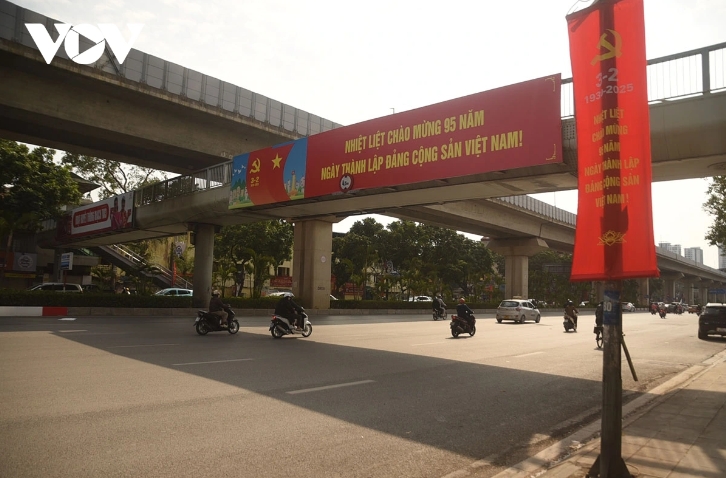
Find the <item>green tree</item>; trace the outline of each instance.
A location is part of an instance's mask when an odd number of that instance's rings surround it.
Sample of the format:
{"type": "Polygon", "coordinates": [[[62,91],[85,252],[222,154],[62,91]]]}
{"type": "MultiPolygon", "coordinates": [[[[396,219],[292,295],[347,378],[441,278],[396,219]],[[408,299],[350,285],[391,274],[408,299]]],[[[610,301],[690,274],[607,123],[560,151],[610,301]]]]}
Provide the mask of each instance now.
{"type": "Polygon", "coordinates": [[[283,220],[268,221],[242,225],[225,226],[215,238],[214,256],[215,262],[226,267],[232,264],[238,273],[234,276],[238,291],[243,284],[243,277],[239,272],[244,270],[253,275],[253,297],[259,297],[265,281],[271,277],[270,269],[286,260],[290,259],[292,255],[293,235],[293,225],[283,220]]]}
{"type": "Polygon", "coordinates": [[[708,187],[707,192],[708,197],[703,206],[704,210],[714,216],[714,221],[704,238],[709,241],[709,245],[715,245],[720,246],[726,244],[726,176],[717,176],[712,178],[712,181],[708,187]]]}
{"type": "Polygon", "coordinates": [[[119,194],[142,188],[160,181],[167,179],[167,173],[149,168],[122,163],[117,161],[66,152],[62,160],[64,164],[70,166],[76,174],[101,186],[100,198],[104,199],[119,194]]]}
{"type": "MultiPolygon", "coordinates": [[[[44,148],[35,148],[31,152],[27,146],[12,141],[0,140],[0,237],[7,237],[6,250],[6,258],[10,251],[14,233],[19,230],[33,232],[37,231],[44,220],[61,218],[63,206],[74,206],[80,202],[81,194],[71,176],[70,168],[59,165],[53,162],[54,151],[44,148]]],[[[0,272],[4,281],[4,268],[0,272]]]]}

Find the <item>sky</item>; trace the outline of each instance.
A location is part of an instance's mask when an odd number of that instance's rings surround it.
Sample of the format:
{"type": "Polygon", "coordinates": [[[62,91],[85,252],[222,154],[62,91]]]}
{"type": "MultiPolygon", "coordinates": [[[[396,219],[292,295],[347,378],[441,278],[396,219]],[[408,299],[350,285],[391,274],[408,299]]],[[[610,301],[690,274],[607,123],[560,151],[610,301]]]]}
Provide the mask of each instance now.
{"type": "MultiPolygon", "coordinates": [[[[522,0],[509,2],[488,0],[450,0],[446,2],[403,0],[369,0],[361,3],[336,0],[212,0],[195,2],[183,0],[15,0],[21,6],[67,23],[115,23],[127,36],[126,23],[145,24],[133,47],[342,124],[346,125],[556,73],[571,77],[570,59],[565,16],[574,7],[591,3],[572,0],[522,0]]],[[[646,58],[655,58],[726,41],[726,0],[645,0],[646,58]]],[[[713,219],[702,209],[708,185],[706,178],[656,183],[652,186],[655,241],[703,248],[705,265],[718,268],[718,251],[703,239],[713,219]]],[[[577,213],[577,191],[540,194],[534,197],[571,212],[577,213]]],[[[359,216],[335,224],[334,231],[346,231],[359,216]]],[[[388,223],[394,219],[375,216],[379,222],[388,223]]]]}

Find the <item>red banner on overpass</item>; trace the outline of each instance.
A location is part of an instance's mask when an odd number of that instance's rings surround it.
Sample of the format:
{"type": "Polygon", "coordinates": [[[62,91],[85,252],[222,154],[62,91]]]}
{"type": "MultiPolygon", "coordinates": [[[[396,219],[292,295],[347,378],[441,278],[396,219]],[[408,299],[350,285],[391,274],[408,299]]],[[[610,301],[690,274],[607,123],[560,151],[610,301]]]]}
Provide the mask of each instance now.
{"type": "Polygon", "coordinates": [[[295,199],[315,197],[355,190],[386,187],[562,162],[560,103],[560,75],[552,75],[333,130],[289,143],[235,157],[229,208],[272,203],[295,199]]]}

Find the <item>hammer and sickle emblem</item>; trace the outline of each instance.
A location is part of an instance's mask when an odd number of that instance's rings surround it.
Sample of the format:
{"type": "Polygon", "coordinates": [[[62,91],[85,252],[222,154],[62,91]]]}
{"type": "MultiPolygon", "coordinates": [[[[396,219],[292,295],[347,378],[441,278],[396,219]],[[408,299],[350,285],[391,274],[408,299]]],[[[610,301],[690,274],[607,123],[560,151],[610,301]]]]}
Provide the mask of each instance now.
{"type": "Polygon", "coordinates": [[[621,57],[622,53],[622,39],[619,33],[614,30],[608,30],[606,31],[611,32],[615,40],[615,44],[614,45],[607,40],[607,32],[601,35],[598,47],[606,50],[606,52],[595,56],[591,61],[591,65],[594,65],[598,62],[613,58],[621,57]]]}
{"type": "Polygon", "coordinates": [[[259,172],[260,170],[260,161],[259,159],[255,159],[252,164],[252,168],[251,168],[250,172],[254,174],[259,172]]]}

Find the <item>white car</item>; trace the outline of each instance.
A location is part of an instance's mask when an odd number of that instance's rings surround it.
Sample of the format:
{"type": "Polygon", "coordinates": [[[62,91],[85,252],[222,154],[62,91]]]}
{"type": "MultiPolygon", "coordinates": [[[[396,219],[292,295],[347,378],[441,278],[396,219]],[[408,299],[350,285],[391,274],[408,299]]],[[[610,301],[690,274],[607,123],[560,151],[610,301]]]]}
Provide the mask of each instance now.
{"type": "Polygon", "coordinates": [[[504,320],[512,320],[515,322],[523,323],[527,320],[533,320],[539,324],[541,316],[540,312],[529,300],[517,299],[509,299],[501,302],[496,313],[496,319],[499,324],[504,320]]]}
{"type": "Polygon", "coordinates": [[[635,312],[636,309],[633,303],[629,302],[623,302],[622,301],[621,306],[622,311],[635,312]]]}
{"type": "Polygon", "coordinates": [[[288,291],[278,291],[274,292],[271,292],[266,295],[269,297],[284,297],[289,296],[294,298],[294,294],[292,292],[288,291]]]}
{"type": "Polygon", "coordinates": [[[163,289],[155,293],[155,295],[162,296],[193,296],[193,291],[189,289],[177,288],[166,288],[168,289],[163,289]]]}
{"type": "Polygon", "coordinates": [[[409,297],[409,301],[418,302],[433,302],[433,298],[428,296],[415,296],[410,298],[409,297]]]}

